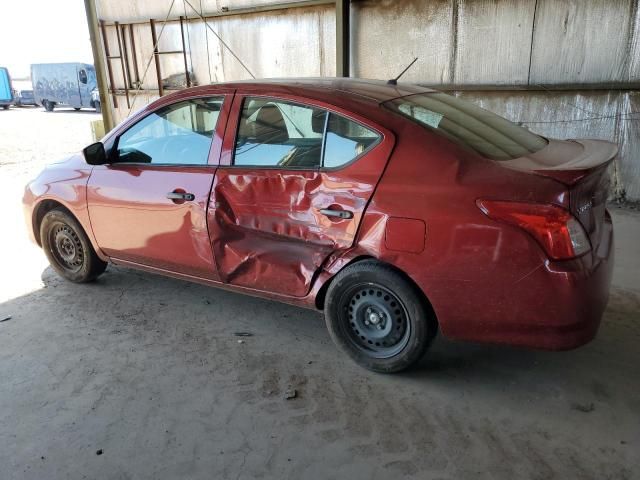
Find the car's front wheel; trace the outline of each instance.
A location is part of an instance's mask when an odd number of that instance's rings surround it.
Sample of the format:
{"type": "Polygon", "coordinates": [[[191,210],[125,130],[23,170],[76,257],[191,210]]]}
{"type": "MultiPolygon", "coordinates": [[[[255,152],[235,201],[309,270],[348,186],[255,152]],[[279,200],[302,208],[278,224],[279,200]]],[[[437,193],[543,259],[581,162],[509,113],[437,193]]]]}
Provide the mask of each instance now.
{"type": "Polygon", "coordinates": [[[431,309],[419,290],[399,272],[387,265],[374,261],[366,260],[351,265],[342,270],[331,283],[327,292],[325,307],[325,318],[331,336],[335,343],[360,365],[377,372],[390,373],[404,370],[416,362],[424,355],[436,333],[436,321],[431,309]]]}
{"type": "Polygon", "coordinates": [[[45,214],[42,220],[40,228],[40,236],[43,249],[52,267],[63,277],[73,282],[80,283],[92,281],[105,271],[107,264],[98,257],[82,227],[73,216],[63,210],[53,209],[45,214]]]}

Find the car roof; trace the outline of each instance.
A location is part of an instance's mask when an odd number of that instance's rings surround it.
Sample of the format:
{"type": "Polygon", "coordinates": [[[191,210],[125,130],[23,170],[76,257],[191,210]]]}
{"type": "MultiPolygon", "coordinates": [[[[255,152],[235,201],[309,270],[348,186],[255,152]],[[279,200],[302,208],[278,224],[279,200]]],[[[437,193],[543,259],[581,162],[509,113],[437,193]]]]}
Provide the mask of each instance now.
{"type": "Polygon", "coordinates": [[[217,86],[236,89],[250,93],[254,93],[263,91],[270,93],[285,92],[303,96],[315,97],[317,92],[326,95],[327,90],[347,95],[356,95],[364,99],[378,104],[396,98],[419,93],[435,92],[436,90],[418,85],[407,83],[390,84],[385,81],[377,80],[354,78],[328,77],[303,77],[301,78],[279,78],[246,80],[211,84],[207,86],[195,87],[195,89],[205,88],[209,90],[217,86]]]}

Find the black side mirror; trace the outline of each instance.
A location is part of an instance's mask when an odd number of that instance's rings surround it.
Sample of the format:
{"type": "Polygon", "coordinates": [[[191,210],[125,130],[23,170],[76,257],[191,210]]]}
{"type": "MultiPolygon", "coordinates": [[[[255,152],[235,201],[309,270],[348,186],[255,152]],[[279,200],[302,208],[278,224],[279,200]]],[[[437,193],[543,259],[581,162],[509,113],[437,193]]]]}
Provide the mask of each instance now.
{"type": "Polygon", "coordinates": [[[86,162],[91,165],[102,165],[107,163],[107,158],[104,146],[101,142],[97,142],[90,145],[83,149],[83,152],[86,162]]]}

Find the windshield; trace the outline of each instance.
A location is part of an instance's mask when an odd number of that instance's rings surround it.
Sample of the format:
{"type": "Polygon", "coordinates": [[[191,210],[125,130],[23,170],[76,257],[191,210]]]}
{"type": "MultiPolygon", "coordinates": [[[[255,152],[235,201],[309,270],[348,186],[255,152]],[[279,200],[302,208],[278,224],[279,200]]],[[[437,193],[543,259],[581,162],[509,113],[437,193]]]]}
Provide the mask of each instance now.
{"type": "Polygon", "coordinates": [[[443,135],[458,144],[471,149],[486,158],[497,160],[509,160],[531,154],[545,147],[547,140],[495,114],[453,96],[438,92],[428,92],[397,98],[384,102],[387,107],[418,123],[443,135]]]}

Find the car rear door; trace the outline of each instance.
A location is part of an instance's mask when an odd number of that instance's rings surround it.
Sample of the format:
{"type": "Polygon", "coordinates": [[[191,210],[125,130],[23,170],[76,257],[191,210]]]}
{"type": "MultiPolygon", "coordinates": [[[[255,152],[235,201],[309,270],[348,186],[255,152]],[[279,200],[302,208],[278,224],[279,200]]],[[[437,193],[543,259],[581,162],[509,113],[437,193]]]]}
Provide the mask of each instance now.
{"type": "Polygon", "coordinates": [[[393,135],[363,118],[356,118],[343,111],[331,111],[320,103],[284,96],[272,97],[235,95],[219,167],[216,172],[211,200],[214,213],[209,222],[215,259],[221,280],[230,284],[298,297],[305,296],[309,291],[315,273],[331,253],[352,247],[363,214],[383,170],[393,146],[393,135]]]}
{"type": "Polygon", "coordinates": [[[207,97],[191,98],[162,107],[146,116],[131,126],[117,138],[109,154],[110,164],[94,167],[87,186],[87,200],[92,229],[100,248],[117,262],[121,261],[214,280],[218,278],[212,254],[206,219],[210,192],[219,155],[232,97],[231,93],[207,97]]]}

